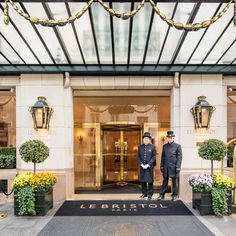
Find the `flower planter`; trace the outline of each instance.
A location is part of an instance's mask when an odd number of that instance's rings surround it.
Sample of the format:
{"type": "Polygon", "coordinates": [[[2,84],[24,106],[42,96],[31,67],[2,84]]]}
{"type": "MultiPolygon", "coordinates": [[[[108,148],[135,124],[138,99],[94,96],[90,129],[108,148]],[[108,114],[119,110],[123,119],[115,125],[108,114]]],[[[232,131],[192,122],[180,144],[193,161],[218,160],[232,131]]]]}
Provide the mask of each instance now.
{"type": "Polygon", "coordinates": [[[11,164],[5,166],[1,166],[0,169],[15,169],[16,168],[16,164],[15,163],[11,163],[11,164]]]}
{"type": "MultiPolygon", "coordinates": [[[[53,189],[50,190],[46,192],[35,192],[35,207],[36,215],[39,216],[44,216],[47,214],[48,210],[53,208],[53,189]]],[[[17,216],[19,216],[19,204],[17,200],[16,193],[15,191],[14,196],[14,214],[17,216]]]]}
{"type": "MultiPolygon", "coordinates": [[[[198,210],[200,214],[201,215],[210,215],[214,214],[212,207],[212,199],[211,192],[195,192],[193,189],[192,198],[192,206],[193,208],[198,210]]],[[[228,214],[231,214],[232,212],[232,192],[230,189],[228,192],[229,196],[228,197],[228,214]]]]}

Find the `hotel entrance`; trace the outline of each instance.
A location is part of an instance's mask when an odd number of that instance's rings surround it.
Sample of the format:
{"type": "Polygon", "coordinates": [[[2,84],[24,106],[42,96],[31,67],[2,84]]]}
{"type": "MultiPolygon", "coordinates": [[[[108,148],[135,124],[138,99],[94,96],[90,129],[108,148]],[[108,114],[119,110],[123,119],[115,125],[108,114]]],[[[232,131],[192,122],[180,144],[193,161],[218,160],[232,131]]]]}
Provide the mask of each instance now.
{"type": "Polygon", "coordinates": [[[140,134],[141,134],[141,125],[129,125],[115,124],[113,125],[106,125],[102,126],[102,141],[103,151],[102,155],[103,159],[103,185],[111,184],[115,184],[123,186],[129,183],[134,183],[138,184],[139,171],[139,167],[137,157],[138,146],[141,140],[140,134]]]}
{"type": "Polygon", "coordinates": [[[162,179],[160,169],[160,156],[166,132],[170,127],[170,96],[152,96],[148,97],[136,96],[111,97],[107,96],[74,96],[74,178],[75,192],[79,194],[79,191],[84,189],[93,190],[101,190],[117,186],[135,185],[139,184],[139,167],[137,155],[138,147],[142,142],[142,134],[147,131],[151,133],[152,139],[152,143],[156,145],[157,153],[157,165],[154,170],[154,186],[157,187],[161,185],[162,179]]]}

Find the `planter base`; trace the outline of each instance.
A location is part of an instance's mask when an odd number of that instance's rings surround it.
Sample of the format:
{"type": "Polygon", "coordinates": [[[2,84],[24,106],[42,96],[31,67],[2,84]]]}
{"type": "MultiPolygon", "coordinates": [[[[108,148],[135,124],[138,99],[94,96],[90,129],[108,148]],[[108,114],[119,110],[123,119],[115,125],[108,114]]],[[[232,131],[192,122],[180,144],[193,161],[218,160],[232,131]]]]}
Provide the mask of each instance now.
{"type": "MultiPolygon", "coordinates": [[[[35,195],[35,207],[36,215],[39,216],[44,216],[47,214],[48,210],[53,208],[53,190],[51,190],[47,192],[36,192],[35,195]]],[[[19,204],[15,195],[14,197],[14,214],[15,216],[19,216],[19,204]]]]}
{"type": "MultiPolygon", "coordinates": [[[[201,215],[214,215],[214,213],[212,207],[212,199],[211,192],[197,192],[193,191],[192,200],[192,206],[193,208],[198,210],[200,214],[201,215]]],[[[231,214],[232,212],[232,195],[231,191],[228,191],[229,196],[228,197],[228,214],[231,214]]]]}

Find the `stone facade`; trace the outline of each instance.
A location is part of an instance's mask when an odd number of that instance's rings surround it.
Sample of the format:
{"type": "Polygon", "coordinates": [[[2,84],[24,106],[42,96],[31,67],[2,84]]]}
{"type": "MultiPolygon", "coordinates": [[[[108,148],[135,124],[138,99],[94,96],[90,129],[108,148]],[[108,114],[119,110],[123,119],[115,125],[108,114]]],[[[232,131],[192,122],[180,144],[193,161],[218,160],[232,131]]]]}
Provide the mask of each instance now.
{"type": "MultiPolygon", "coordinates": [[[[81,77],[72,77],[65,87],[64,75],[60,74],[23,74],[19,77],[0,77],[0,87],[16,87],[16,147],[18,148],[24,142],[31,139],[39,139],[45,142],[50,149],[50,157],[44,162],[37,165],[37,171],[53,171],[59,178],[58,182],[55,187],[54,199],[59,200],[67,198],[72,198],[74,193],[73,148],[74,137],[73,130],[73,90],[76,89],[83,91],[95,89],[144,89],[157,89],[156,95],[158,96],[158,90],[165,89],[171,90],[171,127],[176,134],[176,141],[182,145],[183,153],[183,158],[180,182],[180,198],[186,201],[190,201],[191,197],[191,189],[187,183],[187,177],[195,172],[204,171],[208,171],[210,167],[210,162],[199,158],[197,152],[198,148],[197,143],[209,138],[217,138],[227,142],[227,85],[236,86],[235,77],[224,78],[219,74],[210,75],[196,74],[181,75],[178,86],[173,77],[139,77],[136,84],[128,77],[105,78],[93,77],[85,79],[81,77]],[[32,124],[32,118],[28,110],[37,100],[38,95],[46,97],[49,106],[53,108],[54,112],[51,118],[50,127],[49,131],[35,131],[32,124]],[[207,96],[206,100],[212,105],[216,107],[212,117],[209,131],[196,131],[194,128],[194,122],[190,109],[197,101],[197,97],[201,95],[207,96]]],[[[21,172],[33,169],[33,164],[22,161],[17,153],[17,166],[21,172]]],[[[0,173],[2,178],[9,178],[9,185],[14,177],[14,172],[5,170],[0,173]]],[[[215,168],[220,168],[220,163],[215,163],[215,168]]]]}

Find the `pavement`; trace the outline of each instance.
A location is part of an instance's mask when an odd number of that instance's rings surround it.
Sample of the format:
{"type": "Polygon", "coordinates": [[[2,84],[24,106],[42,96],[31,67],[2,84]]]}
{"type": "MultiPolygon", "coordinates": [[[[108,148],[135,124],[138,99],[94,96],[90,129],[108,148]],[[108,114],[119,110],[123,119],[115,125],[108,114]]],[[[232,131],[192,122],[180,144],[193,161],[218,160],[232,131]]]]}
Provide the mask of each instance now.
{"type": "MultiPolygon", "coordinates": [[[[122,216],[103,217],[99,216],[61,217],[53,217],[53,216],[63,202],[54,202],[54,206],[52,210],[50,210],[46,216],[41,217],[37,216],[29,217],[24,217],[14,216],[13,203],[13,199],[7,199],[2,197],[0,201],[0,213],[5,213],[7,218],[0,219],[0,235],[3,236],[54,236],[65,235],[62,229],[66,229],[66,235],[71,236],[75,235],[88,236],[92,235],[101,236],[121,236],[162,235],[178,236],[181,235],[191,236],[196,235],[204,235],[231,236],[235,234],[236,230],[236,215],[235,213],[229,216],[218,217],[216,216],[200,216],[198,212],[191,207],[191,203],[185,202],[186,206],[192,211],[196,217],[190,216],[139,216],[132,217],[122,216]],[[200,220],[204,225],[204,227],[200,227],[199,229],[192,227],[191,231],[179,234],[185,224],[192,223],[195,221],[196,226],[200,220]],[[206,225],[207,230],[203,229],[206,225]],[[62,227],[59,230],[58,226],[62,227]],[[78,225],[80,229],[78,232],[78,225]]],[[[130,199],[130,200],[139,198],[139,194],[108,194],[104,195],[96,194],[75,194],[72,199],[81,200],[93,200],[130,199]]]]}

